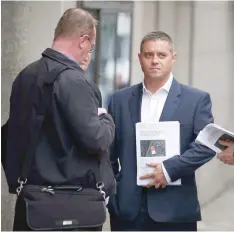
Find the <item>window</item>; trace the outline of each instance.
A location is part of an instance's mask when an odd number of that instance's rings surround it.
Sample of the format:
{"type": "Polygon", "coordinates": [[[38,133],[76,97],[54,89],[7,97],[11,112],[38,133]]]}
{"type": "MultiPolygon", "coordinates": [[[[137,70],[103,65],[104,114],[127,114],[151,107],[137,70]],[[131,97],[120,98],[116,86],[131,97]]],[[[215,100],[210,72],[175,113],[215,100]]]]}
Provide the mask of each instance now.
{"type": "Polygon", "coordinates": [[[99,24],[97,34],[96,49],[92,56],[92,60],[86,74],[98,85],[102,93],[103,107],[107,107],[111,96],[115,90],[128,86],[130,83],[130,73],[131,41],[132,19],[131,5],[127,2],[95,2],[83,2],[83,7],[91,13],[95,18],[99,20],[99,24]]]}

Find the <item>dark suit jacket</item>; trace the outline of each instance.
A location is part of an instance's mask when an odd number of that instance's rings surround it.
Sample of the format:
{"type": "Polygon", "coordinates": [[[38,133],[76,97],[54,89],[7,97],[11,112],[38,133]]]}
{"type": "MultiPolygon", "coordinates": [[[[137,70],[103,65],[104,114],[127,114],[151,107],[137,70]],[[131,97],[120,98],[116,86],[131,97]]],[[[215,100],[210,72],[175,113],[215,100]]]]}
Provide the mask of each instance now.
{"type": "MultiPolygon", "coordinates": [[[[155,221],[162,222],[194,222],[201,219],[199,202],[198,201],[195,177],[195,170],[210,160],[216,153],[203,146],[196,144],[194,141],[200,131],[208,124],[213,122],[213,117],[211,111],[211,100],[209,94],[193,88],[180,84],[174,79],[170,90],[161,116],[160,121],[179,121],[181,133],[180,138],[181,144],[181,156],[177,155],[163,162],[166,169],[172,181],[182,178],[182,186],[168,186],[164,189],[158,189],[151,187],[147,193],[148,210],[149,214],[155,221]]],[[[137,169],[136,162],[136,143],[135,124],[140,121],[142,93],[142,84],[138,84],[114,93],[109,106],[109,111],[113,118],[116,126],[115,137],[110,154],[112,165],[117,181],[117,194],[112,196],[108,205],[109,212],[117,215],[126,220],[134,220],[139,213],[141,202],[142,187],[136,186],[136,173],[137,169]],[[122,170],[119,171],[119,163],[122,170]]]]}

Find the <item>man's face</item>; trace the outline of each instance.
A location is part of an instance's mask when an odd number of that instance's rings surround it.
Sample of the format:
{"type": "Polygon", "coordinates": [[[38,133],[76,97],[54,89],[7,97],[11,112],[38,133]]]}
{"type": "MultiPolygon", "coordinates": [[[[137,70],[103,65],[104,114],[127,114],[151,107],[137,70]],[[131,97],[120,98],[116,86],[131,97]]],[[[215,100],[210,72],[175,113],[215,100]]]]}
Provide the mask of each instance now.
{"type": "Polygon", "coordinates": [[[174,54],[170,45],[167,41],[161,40],[155,40],[157,41],[149,40],[151,41],[147,41],[143,44],[141,53],[139,54],[138,55],[142,70],[145,76],[145,78],[155,79],[159,79],[168,78],[170,72],[171,72],[174,61],[175,63],[176,54],[174,54]]]}
{"type": "Polygon", "coordinates": [[[87,56],[84,58],[86,59],[83,59],[80,63],[80,67],[84,70],[82,71],[86,71],[90,62],[91,58],[91,53],[89,52],[87,56]]]}

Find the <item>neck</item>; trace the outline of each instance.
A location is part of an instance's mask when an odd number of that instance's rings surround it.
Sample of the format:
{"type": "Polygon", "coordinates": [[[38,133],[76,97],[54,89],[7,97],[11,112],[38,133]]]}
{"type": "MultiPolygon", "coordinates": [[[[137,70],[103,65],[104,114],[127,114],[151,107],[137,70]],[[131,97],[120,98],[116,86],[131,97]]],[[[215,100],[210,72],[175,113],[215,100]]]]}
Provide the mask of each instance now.
{"type": "Polygon", "coordinates": [[[72,41],[66,40],[62,39],[64,40],[57,40],[53,42],[52,47],[53,49],[57,50],[57,51],[62,53],[73,58],[78,62],[80,62],[80,60],[78,56],[73,52],[77,50],[73,48],[75,47],[74,46],[72,41]]]}
{"type": "Polygon", "coordinates": [[[145,87],[153,94],[157,92],[168,80],[170,77],[170,73],[167,77],[158,79],[153,78],[149,77],[146,77],[145,75],[144,81],[145,87]]]}

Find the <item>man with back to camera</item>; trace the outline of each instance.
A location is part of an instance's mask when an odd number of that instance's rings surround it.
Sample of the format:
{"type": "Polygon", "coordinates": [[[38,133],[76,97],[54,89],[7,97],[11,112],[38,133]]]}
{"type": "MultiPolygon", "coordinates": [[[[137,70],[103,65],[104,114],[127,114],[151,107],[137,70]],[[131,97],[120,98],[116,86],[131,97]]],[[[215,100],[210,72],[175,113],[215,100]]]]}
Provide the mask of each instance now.
{"type": "MultiPolygon", "coordinates": [[[[6,176],[11,193],[15,193],[15,190],[18,185],[17,180],[20,174],[21,162],[21,155],[27,153],[30,136],[32,131],[28,119],[33,117],[32,112],[33,106],[30,98],[32,93],[32,86],[39,85],[41,80],[37,80],[38,73],[44,68],[47,73],[61,66],[65,66],[68,68],[60,74],[55,81],[53,87],[52,107],[50,110],[46,126],[42,127],[42,133],[37,145],[33,165],[31,169],[27,180],[27,184],[40,185],[80,185],[90,187],[96,187],[96,176],[94,176],[94,169],[99,168],[100,155],[102,150],[107,150],[113,139],[114,133],[114,124],[111,116],[106,113],[102,112],[98,114],[98,107],[94,100],[94,94],[91,86],[84,77],[84,73],[79,64],[94,48],[96,36],[96,28],[97,22],[88,12],[75,8],[66,11],[60,19],[56,28],[52,48],[47,48],[42,54],[41,59],[29,65],[18,75],[13,84],[10,103],[10,111],[8,131],[7,158],[6,156],[6,176]]],[[[13,230],[31,230],[28,226],[26,219],[25,203],[18,198],[15,209],[15,214],[13,230]]],[[[93,228],[87,228],[87,230],[101,230],[100,226],[93,228]]]]}
{"type": "Polygon", "coordinates": [[[211,110],[211,100],[209,94],[194,88],[178,83],[175,79],[172,73],[172,68],[176,58],[173,43],[169,35],[160,31],[155,31],[147,34],[143,39],[140,46],[140,52],[138,55],[141,67],[144,74],[144,79],[142,83],[123,89],[114,93],[110,102],[109,111],[113,118],[116,126],[115,137],[111,148],[110,155],[112,166],[117,182],[117,188],[116,195],[111,195],[108,206],[110,217],[111,231],[118,231],[140,230],[149,231],[197,231],[197,221],[201,220],[200,206],[198,201],[195,177],[195,171],[204,164],[214,157],[215,153],[209,149],[201,145],[195,143],[195,139],[200,131],[208,124],[213,122],[213,118],[211,110]],[[160,121],[179,121],[180,125],[180,143],[181,153],[166,160],[161,163],[149,163],[148,165],[156,169],[149,175],[142,176],[141,179],[145,179],[152,178],[152,181],[146,186],[141,187],[137,185],[136,140],[135,124],[138,122],[157,122],[160,121]],[[177,180],[181,178],[182,186],[171,186],[167,184],[177,180]]]}

